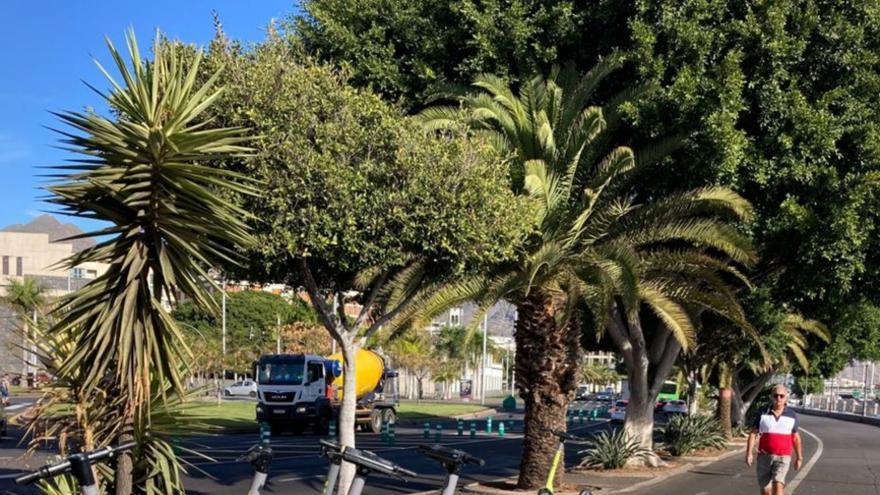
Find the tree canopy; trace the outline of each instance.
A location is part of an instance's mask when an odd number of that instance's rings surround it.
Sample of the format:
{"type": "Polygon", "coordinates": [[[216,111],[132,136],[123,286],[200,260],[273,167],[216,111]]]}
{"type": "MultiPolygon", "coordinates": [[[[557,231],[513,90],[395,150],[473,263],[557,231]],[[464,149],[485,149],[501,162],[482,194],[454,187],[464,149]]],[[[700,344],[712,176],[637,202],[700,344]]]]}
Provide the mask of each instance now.
{"type": "MultiPolygon", "coordinates": [[[[350,68],[357,83],[369,86],[415,110],[423,106],[425,97],[444,84],[466,84],[478,73],[489,72],[518,83],[539,67],[570,61],[582,71],[616,49],[629,60],[604,91],[607,97],[629,87],[651,88],[622,110],[618,141],[636,148],[658,136],[684,134],[685,148],[642,172],[637,182],[640,195],[652,198],[666,191],[709,185],[730,185],[755,205],[756,217],[750,228],[763,260],[752,275],[758,286],[768,288],[771,302],[835,326],[849,313],[869,310],[879,293],[873,276],[878,267],[877,180],[880,173],[880,134],[876,123],[880,109],[880,27],[874,4],[785,0],[769,3],[748,3],[719,0],[676,2],[653,0],[578,3],[567,1],[450,2],[439,7],[428,1],[400,2],[390,9],[385,1],[360,0],[356,8],[336,0],[310,0],[304,4],[305,15],[296,20],[297,33],[312,52],[350,68]]],[[[838,339],[847,339],[849,334],[840,331],[838,339]]]]}

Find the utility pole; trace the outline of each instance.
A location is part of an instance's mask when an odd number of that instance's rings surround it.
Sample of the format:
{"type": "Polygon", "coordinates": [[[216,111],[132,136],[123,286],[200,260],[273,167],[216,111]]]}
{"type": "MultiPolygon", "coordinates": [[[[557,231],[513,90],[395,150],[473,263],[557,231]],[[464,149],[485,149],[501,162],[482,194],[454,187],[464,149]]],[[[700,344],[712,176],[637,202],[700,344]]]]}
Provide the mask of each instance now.
{"type": "Polygon", "coordinates": [[[487,345],[488,323],[488,312],[484,314],[483,325],[482,357],[481,374],[481,404],[485,406],[486,396],[486,378],[487,356],[487,345]]]}
{"type": "Polygon", "coordinates": [[[280,337],[281,325],[280,314],[276,314],[277,321],[276,332],[276,354],[281,354],[281,335],[280,337]]]}
{"type": "MultiPolygon", "coordinates": [[[[332,311],[335,318],[338,318],[337,313],[338,315],[338,303],[337,294],[334,292],[333,297],[332,311]]],[[[331,355],[336,354],[336,341],[333,337],[331,340],[331,355]]]]}
{"type": "Polygon", "coordinates": [[[226,352],[226,297],[225,276],[222,280],[222,287],[221,302],[222,309],[221,324],[221,331],[222,353],[225,358],[226,352]]]}

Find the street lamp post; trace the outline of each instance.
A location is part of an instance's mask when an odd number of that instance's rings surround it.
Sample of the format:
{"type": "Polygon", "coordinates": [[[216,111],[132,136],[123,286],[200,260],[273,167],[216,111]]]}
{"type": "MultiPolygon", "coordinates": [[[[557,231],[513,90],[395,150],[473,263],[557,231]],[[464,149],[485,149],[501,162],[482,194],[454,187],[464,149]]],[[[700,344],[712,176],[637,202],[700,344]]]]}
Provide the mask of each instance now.
{"type": "Polygon", "coordinates": [[[488,322],[488,312],[484,314],[483,327],[482,355],[481,376],[481,404],[484,405],[486,400],[486,378],[487,356],[487,344],[488,322]]]}

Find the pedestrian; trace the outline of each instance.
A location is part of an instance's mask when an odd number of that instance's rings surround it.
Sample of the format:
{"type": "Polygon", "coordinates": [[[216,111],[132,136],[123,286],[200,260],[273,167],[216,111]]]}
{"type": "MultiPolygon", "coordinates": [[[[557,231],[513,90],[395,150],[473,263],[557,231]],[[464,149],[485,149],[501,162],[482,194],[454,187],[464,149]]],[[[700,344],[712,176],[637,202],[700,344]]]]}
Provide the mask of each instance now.
{"type": "Polygon", "coordinates": [[[2,400],[2,404],[5,406],[9,404],[10,390],[10,384],[8,374],[4,374],[2,377],[2,380],[0,380],[0,400],[2,400]]]}
{"type": "Polygon", "coordinates": [[[791,463],[792,450],[795,454],[794,465],[795,471],[800,469],[803,457],[801,440],[798,431],[798,421],[796,413],[785,405],[789,393],[783,384],[772,387],[770,394],[770,406],[762,410],[755,420],[748,438],[746,453],[746,462],[750,467],[754,461],[755,439],[759,434],[757,464],[757,477],[762,495],[784,495],[785,485],[785,478],[791,463]]]}

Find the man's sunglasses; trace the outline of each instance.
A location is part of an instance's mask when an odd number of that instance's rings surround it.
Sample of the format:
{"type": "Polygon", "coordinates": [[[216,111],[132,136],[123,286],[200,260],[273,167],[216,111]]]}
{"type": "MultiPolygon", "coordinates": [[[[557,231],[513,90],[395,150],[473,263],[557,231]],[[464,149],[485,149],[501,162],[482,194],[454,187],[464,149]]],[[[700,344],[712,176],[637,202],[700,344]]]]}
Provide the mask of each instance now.
{"type": "Polygon", "coordinates": [[[773,394],[773,397],[776,398],[784,398],[787,396],[784,394],[773,394]]]}

